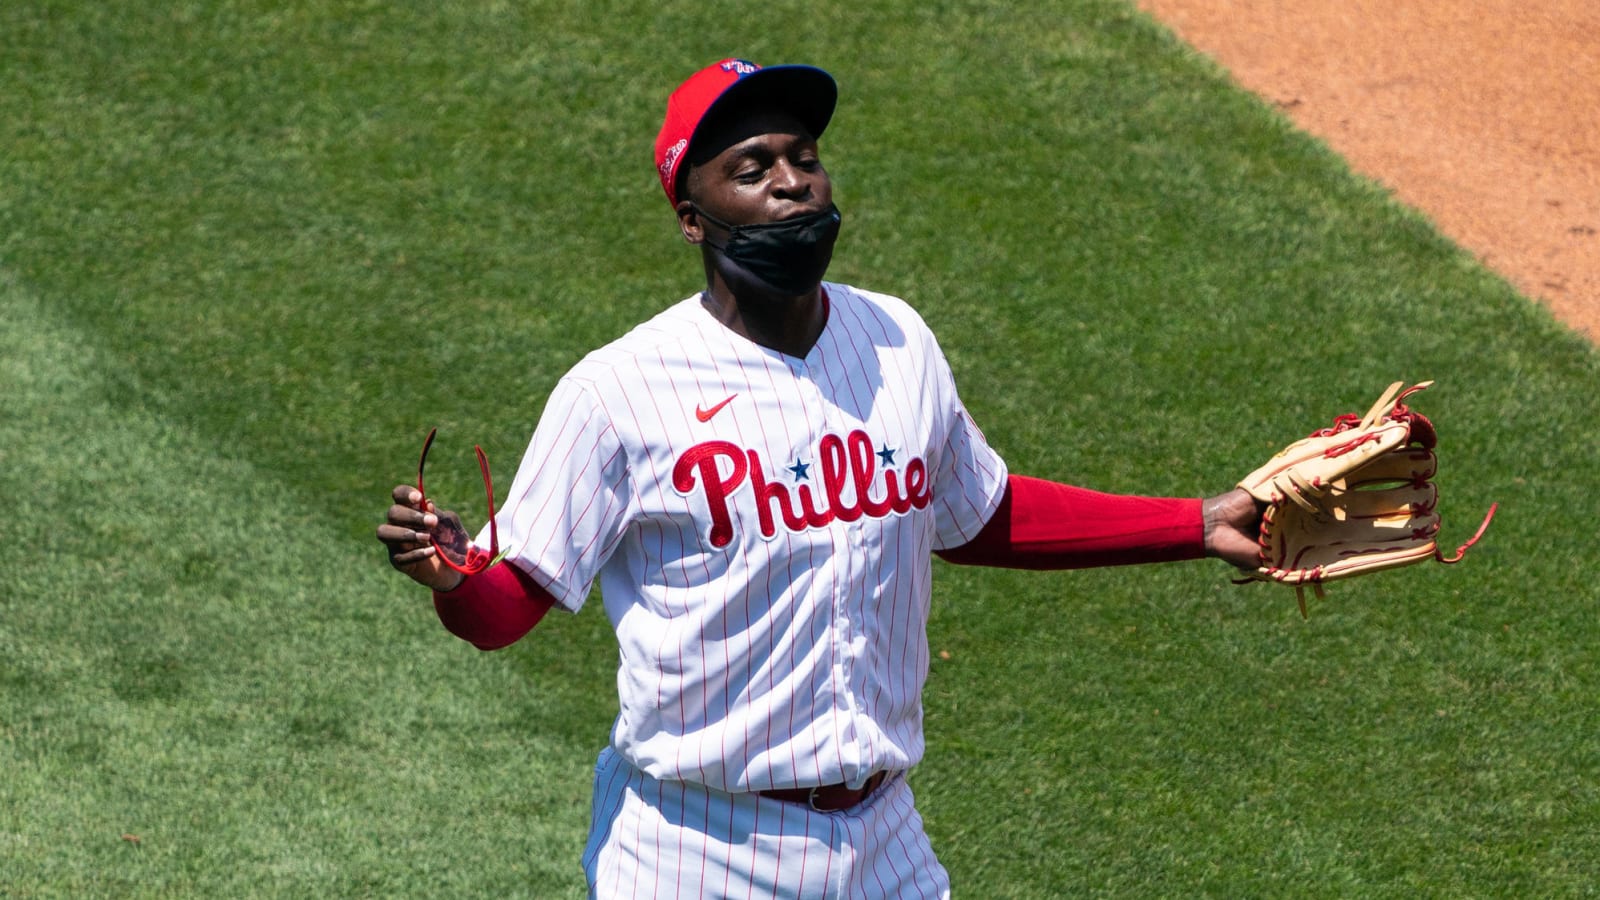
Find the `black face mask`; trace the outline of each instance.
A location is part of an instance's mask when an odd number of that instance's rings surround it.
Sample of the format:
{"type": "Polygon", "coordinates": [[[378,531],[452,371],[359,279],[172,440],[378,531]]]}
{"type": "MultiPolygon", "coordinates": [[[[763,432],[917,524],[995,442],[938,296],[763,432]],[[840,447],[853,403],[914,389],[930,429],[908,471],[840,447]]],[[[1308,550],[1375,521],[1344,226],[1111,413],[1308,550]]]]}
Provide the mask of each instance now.
{"type": "Polygon", "coordinates": [[[729,225],[695,206],[696,213],[730,233],[726,243],[720,246],[707,238],[705,242],[775,293],[784,296],[797,296],[817,287],[826,271],[841,224],[841,213],[831,203],[828,208],[817,213],[775,222],[746,225],[729,225]]]}

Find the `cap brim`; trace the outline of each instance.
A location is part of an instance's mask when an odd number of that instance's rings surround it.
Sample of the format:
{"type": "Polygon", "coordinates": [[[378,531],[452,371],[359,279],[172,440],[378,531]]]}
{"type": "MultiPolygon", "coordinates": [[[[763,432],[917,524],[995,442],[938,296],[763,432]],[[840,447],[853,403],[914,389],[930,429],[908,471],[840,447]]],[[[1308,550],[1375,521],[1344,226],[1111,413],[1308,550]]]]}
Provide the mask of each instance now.
{"type": "Polygon", "coordinates": [[[820,137],[831,120],[837,101],[837,85],[831,75],[819,68],[803,65],[783,65],[762,68],[740,79],[723,92],[705,112],[690,139],[687,153],[694,156],[697,142],[709,124],[726,111],[741,106],[754,106],[785,111],[793,115],[814,137],[820,137]]]}

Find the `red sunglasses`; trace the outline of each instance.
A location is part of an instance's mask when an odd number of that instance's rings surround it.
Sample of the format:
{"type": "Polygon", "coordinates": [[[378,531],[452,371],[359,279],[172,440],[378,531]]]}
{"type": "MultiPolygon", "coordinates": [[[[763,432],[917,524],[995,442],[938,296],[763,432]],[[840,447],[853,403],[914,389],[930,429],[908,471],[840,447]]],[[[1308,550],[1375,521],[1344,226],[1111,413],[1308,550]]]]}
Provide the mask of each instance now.
{"type": "MultiPolygon", "coordinates": [[[[488,568],[499,555],[498,537],[493,490],[486,455],[479,445],[475,447],[487,497],[491,546],[488,551],[481,550],[469,540],[463,530],[452,528],[450,537],[459,539],[447,545],[441,543],[436,535],[430,533],[430,542],[443,562],[451,568],[465,575],[474,575],[488,568]]],[[[435,427],[428,434],[419,460],[416,487],[422,496],[421,505],[426,511],[428,502],[424,484],[424,470],[427,457],[437,431],[435,427]]]]}

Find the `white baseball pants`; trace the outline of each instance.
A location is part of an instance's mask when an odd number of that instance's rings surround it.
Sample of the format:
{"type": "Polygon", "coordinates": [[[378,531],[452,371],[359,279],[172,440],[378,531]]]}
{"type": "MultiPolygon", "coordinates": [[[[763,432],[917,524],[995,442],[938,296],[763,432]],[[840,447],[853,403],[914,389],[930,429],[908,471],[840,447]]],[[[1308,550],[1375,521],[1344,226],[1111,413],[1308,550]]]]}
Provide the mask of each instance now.
{"type": "Polygon", "coordinates": [[[797,803],[749,794],[732,794],[684,782],[658,780],[643,774],[609,748],[601,753],[596,767],[592,823],[583,862],[592,898],[916,898],[947,900],[950,893],[948,875],[936,859],[904,776],[893,777],[858,807],[824,814],[797,803]]]}

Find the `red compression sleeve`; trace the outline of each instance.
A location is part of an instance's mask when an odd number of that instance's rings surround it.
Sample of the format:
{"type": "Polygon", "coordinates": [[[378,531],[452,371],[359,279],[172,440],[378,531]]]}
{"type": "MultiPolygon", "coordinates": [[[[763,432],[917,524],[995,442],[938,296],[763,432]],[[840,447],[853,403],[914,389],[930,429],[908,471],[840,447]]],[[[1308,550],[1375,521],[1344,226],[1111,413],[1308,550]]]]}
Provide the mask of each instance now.
{"type": "Polygon", "coordinates": [[[435,610],[446,630],[484,650],[495,650],[510,645],[528,633],[554,605],[554,599],[527,575],[510,563],[503,563],[466,578],[454,589],[445,593],[433,592],[435,610]]]}
{"type": "Polygon", "coordinates": [[[1204,528],[1200,499],[1172,499],[1107,494],[1025,476],[1011,475],[1001,503],[988,523],[970,543],[937,554],[955,564],[1031,569],[1066,569],[1196,559],[1204,556],[1204,528]]]}

